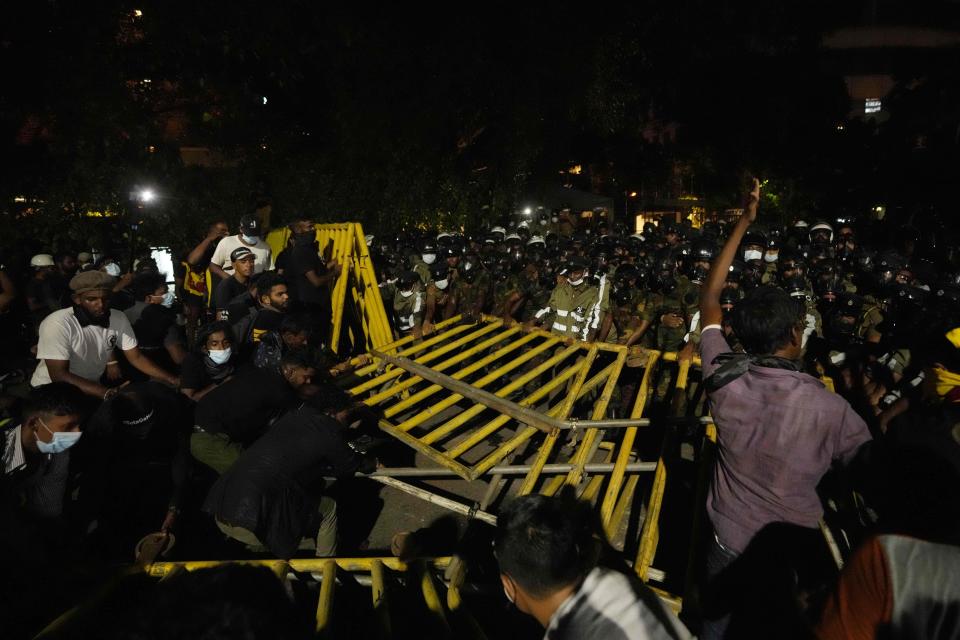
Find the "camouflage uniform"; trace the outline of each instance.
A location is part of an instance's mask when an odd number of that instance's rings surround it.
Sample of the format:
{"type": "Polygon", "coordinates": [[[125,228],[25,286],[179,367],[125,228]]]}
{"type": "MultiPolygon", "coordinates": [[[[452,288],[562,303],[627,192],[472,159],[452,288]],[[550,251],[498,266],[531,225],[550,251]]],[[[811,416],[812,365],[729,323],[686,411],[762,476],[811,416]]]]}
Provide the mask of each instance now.
{"type": "Polygon", "coordinates": [[[424,293],[416,288],[411,296],[404,297],[398,289],[393,297],[393,307],[397,320],[397,328],[399,333],[404,336],[410,334],[413,329],[421,325],[423,320],[424,306],[424,293]]]}
{"type": "Polygon", "coordinates": [[[446,289],[441,290],[432,281],[426,286],[425,305],[425,311],[431,308],[432,304],[434,318],[425,318],[425,320],[436,323],[453,315],[452,303],[453,303],[452,285],[448,285],[446,289]]]}
{"type": "Polygon", "coordinates": [[[412,270],[420,277],[422,285],[426,286],[431,280],[430,267],[421,258],[415,258],[412,270]]]}
{"type": "Polygon", "coordinates": [[[541,318],[552,311],[554,317],[551,326],[551,331],[561,336],[584,340],[599,328],[602,314],[609,312],[609,285],[605,280],[601,285],[603,292],[598,288],[584,282],[575,288],[566,282],[557,285],[551,294],[547,306],[537,312],[536,317],[541,318]]]}

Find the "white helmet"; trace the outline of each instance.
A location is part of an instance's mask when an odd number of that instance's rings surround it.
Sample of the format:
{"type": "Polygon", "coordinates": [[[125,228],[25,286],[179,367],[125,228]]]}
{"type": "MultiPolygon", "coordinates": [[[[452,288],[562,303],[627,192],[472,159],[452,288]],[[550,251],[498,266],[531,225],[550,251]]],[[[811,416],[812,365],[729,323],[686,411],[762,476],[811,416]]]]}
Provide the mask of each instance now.
{"type": "Polygon", "coordinates": [[[528,240],[527,245],[531,245],[538,244],[545,246],[545,241],[543,237],[539,235],[534,235],[528,240]]]}
{"type": "Polygon", "coordinates": [[[51,267],[55,266],[52,255],[48,254],[37,254],[32,257],[30,261],[30,266],[37,268],[47,267],[51,267]]]}
{"type": "Polygon", "coordinates": [[[491,230],[492,235],[493,234],[497,234],[498,233],[502,235],[506,235],[506,231],[504,227],[500,226],[494,226],[491,230]]]}
{"type": "Polygon", "coordinates": [[[503,239],[507,241],[513,240],[517,240],[517,241],[521,240],[520,236],[516,232],[512,232],[503,239]]]}

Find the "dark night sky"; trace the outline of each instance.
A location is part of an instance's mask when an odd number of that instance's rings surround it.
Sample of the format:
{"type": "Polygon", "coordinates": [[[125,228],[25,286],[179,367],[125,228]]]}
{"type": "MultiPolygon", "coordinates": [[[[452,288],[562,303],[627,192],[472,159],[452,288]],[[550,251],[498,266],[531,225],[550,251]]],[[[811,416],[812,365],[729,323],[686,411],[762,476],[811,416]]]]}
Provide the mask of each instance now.
{"type": "MultiPolygon", "coordinates": [[[[258,199],[271,200],[279,212],[299,208],[348,210],[365,219],[415,220],[431,214],[469,222],[483,208],[507,212],[530,181],[559,181],[558,171],[576,162],[586,167],[575,186],[614,196],[642,184],[649,189],[693,191],[721,200],[734,191],[744,170],[777,180],[792,207],[818,208],[828,202],[856,208],[877,199],[876,186],[886,184],[889,159],[902,157],[916,131],[950,129],[935,110],[915,103],[890,136],[854,122],[841,141],[835,131],[851,108],[841,75],[849,71],[895,70],[903,81],[933,73],[945,78],[944,55],[862,52],[859,59],[828,54],[819,46],[824,34],[844,26],[897,23],[946,28],[959,23],[957,2],[773,3],[754,1],[725,4],[716,2],[546,5],[481,5],[429,11],[395,7],[334,11],[319,3],[189,2],[96,3],[38,2],[5,6],[0,41],[6,82],[0,100],[0,128],[5,166],[0,188],[7,195],[26,193],[85,206],[111,206],[136,180],[159,180],[195,211],[225,206],[242,209],[258,199]],[[181,146],[207,147],[228,160],[229,170],[199,178],[178,163],[181,146]]],[[[926,99],[944,103],[939,89],[926,99]]]]}

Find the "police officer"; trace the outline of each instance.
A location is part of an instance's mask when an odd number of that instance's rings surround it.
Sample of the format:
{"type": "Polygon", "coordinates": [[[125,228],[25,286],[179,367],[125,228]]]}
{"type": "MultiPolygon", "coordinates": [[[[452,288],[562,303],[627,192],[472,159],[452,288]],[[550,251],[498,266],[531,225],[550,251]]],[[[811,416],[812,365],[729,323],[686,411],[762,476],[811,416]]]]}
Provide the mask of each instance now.
{"type": "Polygon", "coordinates": [[[569,259],[559,274],[565,277],[553,290],[547,306],[537,312],[531,322],[532,326],[537,326],[549,315],[554,319],[549,329],[554,333],[572,340],[593,341],[597,336],[604,314],[609,313],[609,285],[604,278],[598,287],[587,283],[588,262],[578,255],[569,259]]]}
{"type": "Polygon", "coordinates": [[[454,302],[450,277],[450,269],[444,262],[433,264],[430,268],[430,280],[426,287],[425,306],[422,324],[422,335],[429,335],[433,330],[434,325],[437,321],[449,319],[454,313],[454,302]]]}
{"type": "Polygon", "coordinates": [[[437,247],[434,242],[428,240],[421,245],[421,249],[419,257],[415,257],[413,261],[412,269],[421,278],[421,283],[425,286],[430,282],[431,278],[430,267],[436,263],[437,257],[437,247]]]}
{"type": "Polygon", "coordinates": [[[422,290],[419,276],[414,271],[405,271],[399,275],[396,285],[396,291],[393,301],[393,308],[396,319],[396,325],[398,332],[401,336],[413,335],[418,338],[420,337],[420,327],[423,321],[424,307],[424,294],[422,290]]]}
{"type": "Polygon", "coordinates": [[[487,289],[489,285],[489,278],[485,272],[477,255],[468,253],[459,264],[459,268],[456,271],[457,277],[453,284],[454,288],[454,301],[456,313],[462,315],[466,321],[477,322],[480,318],[488,297],[487,289]]]}

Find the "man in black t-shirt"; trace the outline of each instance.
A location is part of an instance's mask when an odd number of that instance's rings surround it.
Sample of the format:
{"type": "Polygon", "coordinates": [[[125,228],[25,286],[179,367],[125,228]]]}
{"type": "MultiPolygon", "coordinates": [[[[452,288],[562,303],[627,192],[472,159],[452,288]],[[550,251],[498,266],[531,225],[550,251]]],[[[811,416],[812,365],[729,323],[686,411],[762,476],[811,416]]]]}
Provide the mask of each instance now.
{"type": "Polygon", "coordinates": [[[266,332],[278,330],[289,308],[289,294],[286,280],[274,272],[267,272],[262,275],[257,283],[257,300],[259,308],[254,319],[250,341],[256,344],[266,332]]]}
{"type": "Polygon", "coordinates": [[[331,322],[331,285],[341,273],[342,267],[334,260],[326,263],[319,255],[316,240],[316,228],[312,220],[304,217],[296,220],[289,225],[292,232],[293,246],[288,250],[290,254],[285,261],[285,273],[292,286],[292,294],[298,307],[314,315],[322,333],[326,340],[331,322]]]}
{"type": "Polygon", "coordinates": [[[281,360],[280,373],[251,367],[244,367],[230,379],[209,392],[197,403],[194,416],[194,431],[189,442],[192,456],[222,474],[235,462],[243,449],[253,443],[277,417],[298,403],[297,389],[310,383],[316,371],[301,355],[291,354],[281,360]]]}
{"type": "Polygon", "coordinates": [[[216,311],[216,320],[229,320],[230,304],[236,297],[246,292],[248,287],[248,282],[253,273],[255,261],[255,254],[248,247],[239,247],[231,252],[231,261],[233,265],[233,274],[219,283],[214,291],[213,306],[216,311]]]}

